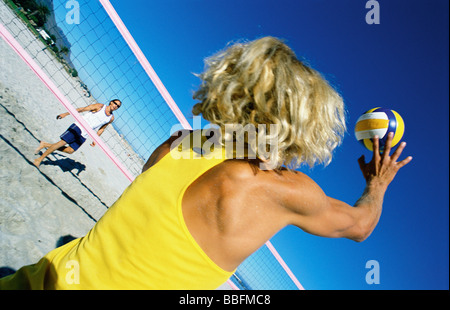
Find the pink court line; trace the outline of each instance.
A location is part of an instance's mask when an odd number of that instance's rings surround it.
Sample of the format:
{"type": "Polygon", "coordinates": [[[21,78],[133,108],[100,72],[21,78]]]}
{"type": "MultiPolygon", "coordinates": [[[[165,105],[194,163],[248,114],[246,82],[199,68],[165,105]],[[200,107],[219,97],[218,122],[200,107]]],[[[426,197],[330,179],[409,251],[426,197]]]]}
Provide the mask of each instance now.
{"type": "Polygon", "coordinates": [[[112,5],[109,0],[99,0],[121,34],[140,63],[154,84],[181,124],[185,129],[192,129],[189,123],[186,119],[158,76],[141,50],[136,42],[133,37],[128,30],[112,5]]]}
{"type": "Polygon", "coordinates": [[[90,127],[77,111],[59,90],[55,84],[51,80],[42,70],[39,66],[21,46],[1,23],[0,25],[0,35],[5,41],[22,59],[29,67],[40,79],[62,104],[102,150],[114,163],[127,178],[131,183],[134,179],[133,176],[112,153],[112,152],[94,131],[90,127]]]}
{"type": "MultiPolygon", "coordinates": [[[[109,0],[99,0],[123,37],[154,84],[181,124],[186,129],[192,129],[182,113],[159,78],[147,59],[116,11],[109,0]]],[[[271,252],[288,275],[294,283],[300,290],[304,290],[303,287],[284,261],[269,240],[266,245],[271,252]]],[[[229,279],[228,284],[234,289],[239,289],[229,279]]]]}

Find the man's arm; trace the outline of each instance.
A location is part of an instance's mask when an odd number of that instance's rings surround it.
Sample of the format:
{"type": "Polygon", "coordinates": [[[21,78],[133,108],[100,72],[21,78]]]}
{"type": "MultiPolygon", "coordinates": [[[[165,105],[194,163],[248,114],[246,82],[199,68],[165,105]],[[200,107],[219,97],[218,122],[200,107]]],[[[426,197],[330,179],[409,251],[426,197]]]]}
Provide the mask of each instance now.
{"type": "MultiPolygon", "coordinates": [[[[97,104],[92,104],[85,107],[75,109],[79,112],[79,113],[92,111],[95,112],[99,111],[103,106],[103,104],[99,103],[95,103],[97,104]]],[[[68,112],[64,113],[63,113],[57,116],[57,119],[61,119],[71,114],[68,112]]]]}
{"type": "MultiPolygon", "coordinates": [[[[98,132],[97,130],[97,135],[100,136],[101,136],[109,124],[110,125],[114,120],[114,116],[112,116],[111,121],[106,124],[105,124],[99,128],[98,132]]],[[[94,141],[90,144],[93,148],[96,144],[95,141],[94,141]]]]}
{"type": "Polygon", "coordinates": [[[99,128],[99,130],[97,132],[98,136],[101,136],[105,130],[109,125],[113,123],[114,119],[114,116],[112,116],[110,121],[106,124],[105,124],[99,128]]]}
{"type": "Polygon", "coordinates": [[[317,184],[307,177],[302,177],[302,189],[297,190],[298,195],[290,195],[287,202],[287,208],[293,212],[291,223],[312,234],[327,237],[342,237],[351,239],[359,242],[365,240],[375,228],[381,215],[384,195],[389,185],[394,178],[398,170],[410,162],[413,157],[408,157],[402,161],[397,162],[406,144],[402,143],[390,157],[392,135],[387,140],[384,155],[379,154],[379,138],[374,138],[374,150],[372,160],[366,164],[363,156],[358,160],[361,170],[366,181],[366,187],[363,194],[353,207],[339,200],[327,197],[317,184]]]}

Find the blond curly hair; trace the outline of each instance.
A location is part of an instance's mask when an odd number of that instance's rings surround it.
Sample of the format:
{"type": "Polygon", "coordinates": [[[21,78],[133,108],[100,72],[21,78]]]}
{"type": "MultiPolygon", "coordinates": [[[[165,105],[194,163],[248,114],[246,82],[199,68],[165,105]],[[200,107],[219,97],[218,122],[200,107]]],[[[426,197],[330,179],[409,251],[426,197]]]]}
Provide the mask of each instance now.
{"type": "MultiPolygon", "coordinates": [[[[269,154],[261,155],[262,152],[253,146],[257,158],[274,163],[275,169],[284,166],[291,169],[299,167],[303,163],[307,163],[311,167],[318,163],[329,164],[332,158],[332,152],[340,144],[346,130],[344,106],[342,98],[319,73],[299,60],[291,49],[279,39],[272,37],[265,37],[254,41],[234,44],[205,60],[205,71],[197,76],[203,81],[193,97],[200,102],[193,107],[193,115],[203,115],[204,119],[219,126],[223,130],[228,123],[244,126],[253,125],[255,129],[261,124],[269,128],[272,123],[275,130],[257,131],[258,138],[265,134],[271,144],[275,143],[277,147],[271,149],[269,144],[263,151],[269,150],[269,154]]],[[[246,141],[250,145],[256,144],[246,141]]]]}

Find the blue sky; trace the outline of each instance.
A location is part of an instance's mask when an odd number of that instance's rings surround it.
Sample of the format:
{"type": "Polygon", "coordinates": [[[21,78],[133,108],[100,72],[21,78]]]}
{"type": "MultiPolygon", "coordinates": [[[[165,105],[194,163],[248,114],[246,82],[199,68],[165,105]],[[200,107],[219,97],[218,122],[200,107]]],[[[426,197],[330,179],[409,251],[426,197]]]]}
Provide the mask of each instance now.
{"type": "MultiPolygon", "coordinates": [[[[329,196],[354,204],[364,190],[364,182],[357,161],[361,154],[372,156],[355,139],[353,133],[354,124],[361,113],[373,107],[381,106],[393,109],[401,114],[406,124],[404,139],[408,144],[404,154],[414,156],[413,162],[401,170],[386,194],[383,212],[379,225],[369,239],[360,244],[344,239],[327,239],[309,235],[294,227],[288,227],[273,238],[272,242],[306,289],[448,289],[449,243],[448,210],[449,206],[448,81],[448,0],[380,0],[380,24],[370,26],[366,22],[366,0],[272,0],[232,0],[226,1],[208,0],[111,0],[111,2],[181,110],[192,124],[192,93],[200,82],[193,74],[203,71],[203,59],[223,48],[228,42],[243,39],[251,40],[268,35],[284,39],[296,53],[324,75],[344,97],[348,114],[348,132],[332,163],[328,167],[304,168],[300,169],[311,176],[329,196]],[[367,285],[365,278],[367,271],[365,263],[375,259],[380,265],[380,284],[367,285]]],[[[96,93],[99,100],[119,97],[130,104],[141,90],[115,84],[116,76],[110,83],[111,93],[96,93]]],[[[121,118],[125,120],[136,114],[131,107],[120,111],[121,118]]],[[[136,76],[141,76],[140,69],[131,63],[136,76]]],[[[100,71],[112,72],[104,58],[105,66],[100,71]]],[[[122,130],[132,132],[136,128],[131,126],[122,130]]],[[[157,128],[159,120],[150,120],[157,128]]],[[[81,14],[88,10],[81,4],[81,14]]],[[[106,42],[114,41],[114,37],[109,37],[106,42]]],[[[121,50],[120,44],[112,49],[121,50]]]]}

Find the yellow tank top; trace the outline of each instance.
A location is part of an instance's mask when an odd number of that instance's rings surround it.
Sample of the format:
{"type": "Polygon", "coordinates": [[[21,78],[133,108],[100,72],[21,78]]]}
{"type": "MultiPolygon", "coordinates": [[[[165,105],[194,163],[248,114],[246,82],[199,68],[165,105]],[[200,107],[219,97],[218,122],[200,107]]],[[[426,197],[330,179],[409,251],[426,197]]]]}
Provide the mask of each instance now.
{"type": "MultiPolygon", "coordinates": [[[[195,147],[190,147],[190,136],[184,139],[179,147],[172,150],[156,164],[135,180],[85,237],[73,241],[48,253],[39,263],[21,268],[16,274],[0,280],[0,289],[28,288],[37,289],[200,289],[215,289],[226,281],[233,274],[216,265],[205,253],[196,242],[186,226],[182,212],[182,198],[188,187],[199,177],[207,171],[225,160],[223,149],[215,148],[212,153],[202,155],[195,147]]],[[[202,133],[194,132],[194,136],[202,133]]]]}

